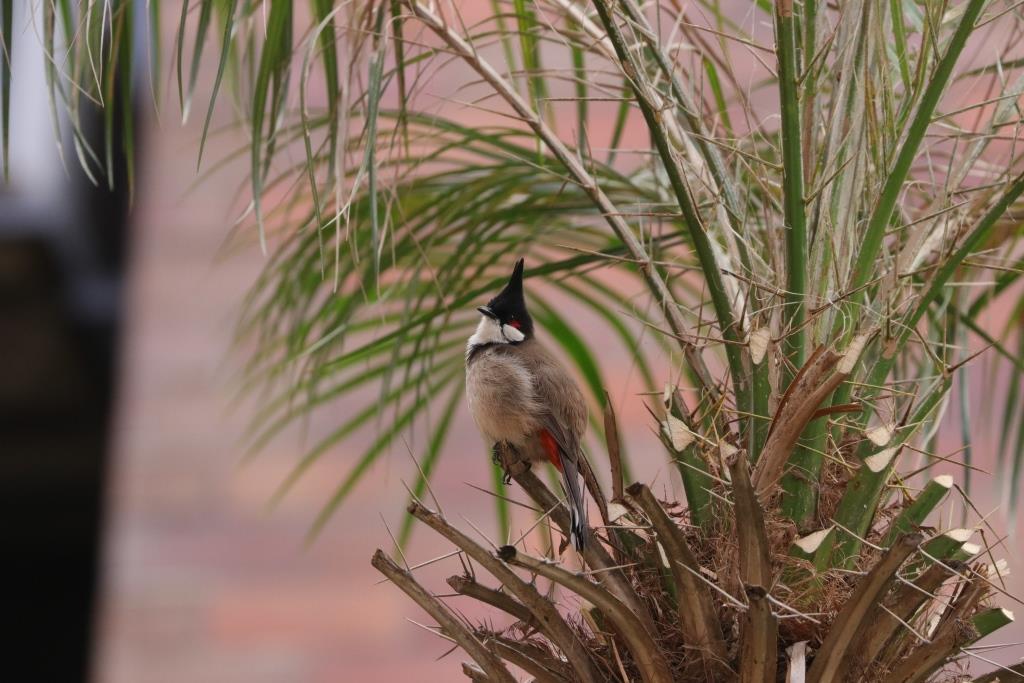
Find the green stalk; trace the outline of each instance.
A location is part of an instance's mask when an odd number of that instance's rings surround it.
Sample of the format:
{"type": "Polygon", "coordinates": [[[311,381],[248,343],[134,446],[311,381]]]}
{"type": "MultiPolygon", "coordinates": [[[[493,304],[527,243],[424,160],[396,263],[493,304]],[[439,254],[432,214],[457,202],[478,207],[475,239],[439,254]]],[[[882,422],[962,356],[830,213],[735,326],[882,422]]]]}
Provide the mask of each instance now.
{"type": "Polygon", "coordinates": [[[918,323],[931,304],[942,293],[952,276],[966,258],[986,240],[998,221],[1012,204],[1024,193],[1024,172],[1015,178],[1004,193],[982,218],[954,254],[942,262],[926,291],[921,297],[914,311],[906,322],[901,338],[901,345],[911,336],[913,327],[918,323]]]}
{"type": "Polygon", "coordinates": [[[948,557],[949,561],[968,562],[970,559],[978,557],[982,550],[981,546],[968,542],[964,542],[952,551],[948,557]]]}
{"type": "MultiPolygon", "coordinates": [[[[132,3],[127,3],[123,9],[124,33],[117,44],[118,52],[118,62],[116,66],[117,78],[117,93],[120,97],[121,152],[123,156],[124,169],[127,185],[129,207],[134,203],[135,181],[135,153],[134,144],[136,135],[134,121],[133,69],[132,70],[134,33],[133,28],[134,20],[132,3]]],[[[109,109],[115,110],[114,102],[110,102],[109,109]]]]}
{"type": "Polygon", "coordinates": [[[668,409],[671,418],[667,419],[659,431],[659,435],[666,447],[672,455],[682,480],[687,501],[687,505],[692,522],[705,529],[714,521],[715,513],[710,491],[716,482],[710,475],[707,464],[700,455],[698,443],[694,441],[680,449],[676,449],[671,429],[672,419],[679,421],[693,433],[693,425],[682,401],[681,394],[677,391],[672,395],[668,409]]]}
{"type": "MultiPolygon", "coordinates": [[[[391,24],[395,58],[395,70],[397,74],[399,115],[398,126],[401,131],[404,147],[404,152],[408,155],[410,142],[408,133],[407,108],[409,103],[408,86],[406,75],[407,60],[404,33],[404,23],[399,0],[391,0],[391,24]]],[[[331,95],[331,87],[337,87],[336,78],[328,69],[326,73],[328,82],[330,112],[336,111],[336,101],[337,92],[331,95]]],[[[331,142],[333,151],[335,137],[337,129],[337,121],[335,117],[332,121],[332,133],[331,142]]],[[[332,153],[329,178],[333,179],[333,174],[335,159],[332,153]]],[[[327,62],[333,55],[333,47],[331,53],[325,53],[325,66],[329,69],[327,62]]]]}
{"type": "Polygon", "coordinates": [[[803,149],[803,155],[802,160],[804,185],[811,185],[813,163],[810,157],[813,149],[813,132],[815,109],[815,97],[817,93],[817,76],[818,70],[812,67],[816,49],[817,0],[803,0],[802,25],[801,67],[804,84],[802,97],[803,117],[802,121],[803,149]]]}
{"type": "Polygon", "coordinates": [[[111,25],[110,44],[112,50],[117,49],[117,60],[106,65],[106,69],[102,76],[102,98],[105,105],[102,109],[105,170],[107,186],[110,190],[114,190],[115,174],[114,144],[115,138],[123,138],[124,132],[115,133],[115,117],[118,108],[116,102],[117,89],[121,70],[118,62],[122,60],[124,43],[132,41],[131,3],[120,4],[116,3],[109,8],[111,12],[111,25]]]}
{"type": "MultiPolygon", "coordinates": [[[[330,152],[328,156],[329,169],[328,182],[333,182],[337,158],[338,120],[338,106],[340,94],[338,60],[334,19],[330,17],[332,6],[331,0],[315,0],[313,4],[314,16],[321,29],[317,37],[322,55],[328,111],[328,141],[330,152]]],[[[401,41],[396,41],[396,53],[400,64],[403,47],[401,41]]]]}
{"type": "MultiPolygon", "coordinates": [[[[785,224],[787,281],[784,318],[787,323],[783,349],[791,364],[783,364],[782,391],[792,382],[792,368],[802,368],[806,355],[805,303],[807,283],[807,230],[804,200],[804,175],[797,65],[796,22],[792,0],[775,0],[776,49],[778,61],[783,169],[783,203],[785,224]]],[[[816,508],[818,475],[822,462],[822,454],[827,436],[827,420],[816,420],[806,428],[806,438],[794,451],[790,461],[793,467],[783,480],[784,497],[782,505],[784,514],[798,523],[807,519],[816,508]]],[[[803,17],[813,45],[814,8],[811,2],[810,17],[803,17]]],[[[810,57],[805,55],[805,63],[810,63],[810,57]]]]}
{"type": "Polygon", "coordinates": [[[735,137],[735,133],[728,112],[727,103],[718,73],[713,61],[705,57],[702,60],[707,80],[708,85],[712,93],[713,98],[724,129],[730,137],[735,137]]]}
{"type": "MultiPolygon", "coordinates": [[[[809,562],[813,562],[819,549],[835,534],[835,527],[829,527],[811,533],[797,539],[791,546],[789,555],[809,562]]],[[[786,585],[794,585],[792,582],[786,585]]]]}
{"type": "Polygon", "coordinates": [[[978,639],[985,637],[997,630],[1014,622],[1013,614],[1007,610],[1002,608],[995,607],[976,614],[972,619],[974,627],[978,633],[978,639]]]}
{"type": "Polygon", "coordinates": [[[707,529],[715,517],[709,490],[715,482],[708,473],[706,462],[697,453],[697,448],[695,444],[691,444],[681,451],[671,450],[675,464],[682,480],[691,521],[703,529],[707,529]]]}
{"type": "Polygon", "coordinates": [[[789,555],[807,562],[809,566],[791,566],[784,569],[782,575],[782,580],[785,585],[792,587],[806,585],[805,597],[820,593],[822,586],[821,574],[828,570],[828,553],[821,551],[832,547],[836,531],[836,527],[827,527],[805,535],[796,539],[790,548],[789,555]]]}
{"type": "Polygon", "coordinates": [[[772,392],[769,374],[769,363],[767,357],[758,364],[754,365],[753,374],[753,413],[749,457],[752,463],[756,462],[763,448],[771,426],[770,399],[772,392]]]}
{"type": "Polygon", "coordinates": [[[162,73],[163,38],[161,16],[161,3],[152,1],[148,3],[149,8],[148,17],[149,62],[150,68],[149,74],[151,95],[154,105],[158,111],[161,101],[160,91],[158,85],[161,79],[162,73]]]}
{"type": "MultiPolygon", "coordinates": [[[[664,49],[653,37],[655,33],[633,0],[626,0],[621,5],[629,19],[644,29],[640,33],[665,78],[669,83],[673,97],[678,104],[681,117],[689,132],[694,133],[693,142],[707,166],[714,183],[714,189],[721,199],[729,225],[722,228],[738,235],[744,234],[744,222],[741,217],[741,204],[734,180],[727,170],[717,147],[711,143],[704,125],[702,111],[684,86],[664,49]]],[[[767,433],[768,423],[753,416],[747,420],[746,433],[740,437],[749,444],[748,458],[756,460],[767,433]]],[[[767,415],[767,393],[760,403],[756,394],[747,398],[755,403],[744,402],[737,396],[737,405],[740,411],[767,415]]],[[[745,272],[753,272],[751,260],[744,240],[736,240],[736,249],[741,265],[745,272]]],[[[767,363],[761,370],[763,377],[754,377],[754,382],[767,385],[767,363]]]]}
{"type": "Polygon", "coordinates": [[[890,0],[890,10],[896,56],[899,64],[901,78],[905,89],[909,87],[911,78],[907,58],[907,44],[903,19],[903,15],[902,4],[900,0],[890,0]]]}
{"type": "MultiPolygon", "coordinates": [[[[783,169],[783,198],[786,233],[787,284],[785,318],[788,323],[788,332],[784,341],[785,353],[795,368],[802,367],[805,358],[806,332],[803,325],[805,316],[804,303],[806,291],[807,245],[806,218],[803,199],[803,179],[799,98],[797,93],[796,38],[793,0],[776,0],[775,15],[778,67],[783,169]]],[[[792,373],[785,369],[783,389],[791,382],[792,373]]]]}
{"type": "Polygon", "coordinates": [[[625,72],[635,83],[636,100],[643,114],[678,203],[705,277],[725,345],[729,367],[738,406],[748,406],[750,391],[744,368],[741,343],[733,316],[730,300],[715,259],[709,238],[682,174],[662,120],[663,113],[654,106],[647,91],[650,86],[642,76],[643,71],[633,52],[627,48],[623,35],[615,21],[607,0],[595,0],[594,5],[625,72]]]}
{"type": "MultiPolygon", "coordinates": [[[[833,438],[837,442],[842,439],[845,433],[851,429],[856,429],[865,425],[870,418],[869,410],[864,410],[859,414],[854,415],[843,421],[837,421],[831,431],[833,438]]],[[[833,394],[831,404],[833,406],[843,405],[850,402],[853,394],[854,384],[850,381],[844,381],[833,394]]],[[[873,396],[878,391],[869,387],[861,387],[864,391],[873,396]]],[[[866,343],[862,358],[867,351],[869,346],[875,341],[871,339],[866,343]]]]}
{"type": "Polygon", "coordinates": [[[871,454],[873,443],[865,438],[857,454],[860,466],[848,485],[835,511],[834,518],[837,523],[836,545],[832,554],[833,566],[851,567],[858,555],[864,537],[876,512],[883,490],[896,464],[898,452],[935,408],[949,389],[951,381],[948,376],[939,381],[922,401],[912,415],[908,424],[900,428],[886,447],[871,454]],[[870,458],[881,455],[890,449],[894,449],[889,460],[872,467],[870,458]]]}
{"type": "Polygon", "coordinates": [[[370,203],[371,243],[373,250],[374,272],[379,275],[381,250],[381,227],[379,215],[379,199],[377,189],[377,179],[378,165],[376,161],[378,116],[380,102],[383,95],[383,72],[386,55],[386,44],[384,35],[386,8],[382,5],[378,10],[374,28],[374,53],[369,65],[369,82],[367,94],[367,113],[365,131],[365,142],[364,165],[367,172],[367,192],[370,203]]]}
{"type": "MultiPolygon", "coordinates": [[[[966,258],[986,240],[998,221],[1006,211],[1024,192],[1024,173],[1017,176],[997,202],[988,210],[962,244],[953,254],[943,260],[924,293],[920,296],[917,306],[900,324],[901,332],[896,341],[877,362],[865,383],[871,387],[880,387],[885,381],[899,352],[912,335],[915,328],[930,306],[943,292],[950,279],[966,258]]],[[[872,394],[878,391],[873,389],[872,394]]]]}
{"type": "Polygon", "coordinates": [[[511,32],[508,30],[500,0],[491,0],[490,4],[495,21],[496,32],[502,45],[502,50],[506,65],[509,70],[508,74],[510,78],[515,79],[513,75],[516,67],[515,53],[511,41],[511,32]]]}
{"type": "Polygon", "coordinates": [[[789,461],[789,470],[781,482],[784,493],[781,504],[781,509],[784,515],[800,527],[812,520],[817,504],[820,474],[823,462],[823,454],[827,445],[829,433],[827,418],[822,417],[813,421],[806,427],[802,438],[789,461]]]}
{"type": "Polygon", "coordinates": [[[922,563],[912,563],[908,566],[908,570],[918,568],[918,564],[921,566],[930,565],[936,561],[956,560],[963,561],[963,555],[957,558],[958,553],[968,544],[972,535],[972,529],[960,528],[947,531],[930,540],[922,546],[922,563]]]}
{"type": "MultiPolygon", "coordinates": [[[[588,147],[587,139],[588,101],[588,82],[584,50],[578,45],[572,44],[570,48],[573,68],[577,118],[577,151],[581,156],[588,147]]],[[[567,18],[570,29],[579,31],[578,25],[572,18],[567,18]]]]}
{"type": "Polygon", "coordinates": [[[491,463],[491,483],[492,489],[495,494],[496,508],[496,519],[498,538],[503,539],[509,538],[511,524],[510,513],[507,501],[503,497],[502,493],[505,487],[504,481],[505,473],[503,467],[497,463],[491,463]]]}
{"type": "MultiPolygon", "coordinates": [[[[862,80],[856,75],[862,73],[868,41],[866,34],[872,3],[862,1],[859,16],[851,10],[845,12],[836,30],[841,41],[850,41],[854,46],[837,64],[838,74],[832,74],[836,81],[830,101],[829,123],[824,146],[816,156],[823,173],[836,173],[835,177],[820,179],[810,191],[815,198],[808,209],[811,246],[809,281],[812,300],[821,301],[829,296],[832,282],[841,287],[840,274],[835,271],[834,246],[831,236],[821,232],[822,239],[814,239],[830,220],[842,236],[852,233],[858,220],[849,207],[853,202],[854,185],[858,183],[857,165],[865,127],[862,114],[858,114],[865,106],[862,90],[855,85],[862,80]],[[853,165],[850,171],[831,171],[849,166],[853,165]]],[[[810,335],[824,335],[834,314],[826,312],[817,319],[810,335]]],[[[805,126],[809,131],[816,118],[816,111],[805,102],[805,126]]],[[[804,74],[806,81],[817,80],[817,73],[826,67],[820,65],[804,74]]],[[[806,168],[805,176],[814,177],[806,168]]]]}
{"type": "Polygon", "coordinates": [[[617,108],[609,144],[609,149],[607,157],[604,164],[609,167],[613,166],[616,159],[619,144],[623,135],[630,111],[630,98],[628,94],[631,89],[628,79],[623,79],[622,90],[622,98],[617,108]]]}
{"type": "MultiPolygon", "coordinates": [[[[664,76],[668,80],[673,95],[689,131],[697,134],[692,141],[707,164],[716,187],[722,196],[722,201],[733,230],[738,234],[742,231],[741,204],[734,180],[727,170],[717,147],[710,142],[704,125],[703,112],[684,87],[670,59],[662,47],[653,37],[655,35],[642,12],[637,8],[633,0],[626,0],[621,5],[631,20],[647,30],[640,32],[664,76]]],[[[738,244],[742,266],[749,272],[752,267],[745,246],[742,242],[738,244]]]]}
{"type": "MultiPolygon", "coordinates": [[[[915,328],[932,304],[944,291],[947,284],[966,258],[988,238],[998,221],[1012,204],[1024,193],[1024,173],[1016,177],[996,203],[989,209],[957,250],[942,261],[924,293],[920,297],[917,305],[909,315],[899,323],[900,334],[887,346],[862,385],[863,391],[859,398],[869,402],[884,384],[900,352],[912,335],[915,328]]],[[[833,397],[833,405],[848,402],[852,394],[853,384],[846,382],[838,388],[833,397]]],[[[860,416],[849,422],[852,427],[862,427],[870,417],[869,411],[863,411],[860,416]]]]}
{"type": "MultiPolygon", "coordinates": [[[[973,461],[973,450],[970,438],[972,433],[971,424],[968,365],[961,365],[956,372],[958,379],[958,404],[961,427],[962,445],[963,447],[961,453],[964,465],[963,472],[963,487],[966,495],[970,496],[971,492],[973,461]]],[[[955,337],[963,344],[963,348],[967,348],[967,335],[962,333],[955,337]]],[[[955,321],[956,317],[950,316],[950,321],[955,321]]],[[[966,509],[962,512],[966,514],[966,509]]]]}
{"type": "Polygon", "coordinates": [[[942,475],[931,480],[920,493],[918,497],[897,516],[890,525],[881,543],[882,547],[888,547],[900,536],[913,530],[922,524],[927,517],[943,499],[951,488],[953,481],[952,476],[942,475]]]}
{"type": "Polygon", "coordinates": [[[897,201],[922,141],[931,121],[935,108],[944,92],[955,65],[974,27],[975,22],[986,4],[986,0],[968,0],[966,9],[950,41],[945,53],[936,66],[912,118],[903,136],[903,141],[892,168],[888,174],[881,190],[877,204],[871,214],[853,270],[849,290],[857,290],[869,281],[875,269],[879,251],[897,201]]]}
{"type": "Polygon", "coordinates": [[[546,109],[550,113],[547,101],[547,90],[546,83],[541,73],[541,66],[539,45],[534,31],[537,25],[533,12],[527,8],[526,0],[513,0],[513,7],[517,22],[521,51],[530,100],[538,114],[542,115],[546,109]]]}
{"type": "Polygon", "coordinates": [[[254,215],[260,242],[261,253],[267,254],[267,245],[262,206],[263,184],[272,155],[270,146],[273,141],[275,127],[278,122],[275,115],[283,93],[281,89],[285,81],[284,77],[290,60],[291,46],[292,2],[281,1],[272,3],[267,21],[267,31],[260,57],[258,73],[253,90],[251,117],[252,122],[251,137],[251,190],[254,215]],[[267,101],[269,97],[271,115],[267,116],[267,101]]]}
{"type": "Polygon", "coordinates": [[[913,110],[921,95],[926,80],[930,72],[932,52],[938,50],[936,37],[938,30],[934,20],[930,19],[928,8],[924,7],[922,11],[924,19],[913,79],[913,86],[908,89],[907,96],[898,113],[897,118],[898,124],[902,127],[913,110]]]}

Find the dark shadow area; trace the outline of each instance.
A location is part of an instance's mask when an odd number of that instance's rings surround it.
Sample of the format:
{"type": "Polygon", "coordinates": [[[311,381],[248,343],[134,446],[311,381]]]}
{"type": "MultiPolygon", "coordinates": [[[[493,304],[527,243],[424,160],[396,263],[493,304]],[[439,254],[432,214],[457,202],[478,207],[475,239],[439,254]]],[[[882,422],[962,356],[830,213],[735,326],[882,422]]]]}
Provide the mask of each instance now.
{"type": "MultiPolygon", "coordinates": [[[[0,189],[0,459],[0,514],[5,518],[4,555],[10,578],[11,634],[5,648],[8,670],[26,672],[28,680],[70,682],[88,680],[100,555],[107,453],[116,379],[118,341],[122,315],[121,294],[128,234],[128,200],[123,157],[116,158],[115,190],[93,186],[70,158],[68,194],[47,207],[30,206],[14,191],[0,189]]],[[[98,149],[102,150],[102,121],[95,119],[90,127],[98,149]]]]}

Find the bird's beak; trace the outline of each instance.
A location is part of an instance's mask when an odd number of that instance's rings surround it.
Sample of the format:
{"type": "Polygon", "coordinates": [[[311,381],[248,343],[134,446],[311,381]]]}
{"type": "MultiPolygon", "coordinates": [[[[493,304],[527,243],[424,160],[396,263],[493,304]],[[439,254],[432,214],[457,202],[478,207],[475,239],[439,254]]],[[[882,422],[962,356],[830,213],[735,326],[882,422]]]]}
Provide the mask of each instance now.
{"type": "Polygon", "coordinates": [[[497,320],[497,316],[488,306],[482,306],[477,308],[478,312],[487,317],[497,320]]]}

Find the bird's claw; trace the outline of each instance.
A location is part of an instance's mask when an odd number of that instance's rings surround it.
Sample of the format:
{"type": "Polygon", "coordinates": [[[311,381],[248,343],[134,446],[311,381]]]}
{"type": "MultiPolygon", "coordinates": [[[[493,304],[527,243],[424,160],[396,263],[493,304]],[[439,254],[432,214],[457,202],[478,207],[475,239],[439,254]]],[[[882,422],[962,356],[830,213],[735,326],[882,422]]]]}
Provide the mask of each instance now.
{"type": "Polygon", "coordinates": [[[519,460],[513,462],[504,468],[504,474],[503,483],[507,485],[511,484],[513,477],[523,474],[531,469],[531,463],[526,460],[519,460]]]}
{"type": "Polygon", "coordinates": [[[494,464],[502,467],[504,474],[502,480],[503,485],[510,485],[514,476],[524,473],[530,469],[530,462],[520,458],[519,454],[513,445],[507,442],[496,442],[492,448],[492,459],[494,464]]]}

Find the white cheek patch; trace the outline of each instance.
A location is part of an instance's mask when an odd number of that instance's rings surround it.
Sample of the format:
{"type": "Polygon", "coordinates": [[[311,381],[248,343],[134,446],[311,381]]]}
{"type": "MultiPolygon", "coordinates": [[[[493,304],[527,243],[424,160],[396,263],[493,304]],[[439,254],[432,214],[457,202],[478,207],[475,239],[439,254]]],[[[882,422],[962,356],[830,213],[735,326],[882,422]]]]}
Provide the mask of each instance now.
{"type": "Polygon", "coordinates": [[[503,336],[510,342],[514,343],[523,341],[525,339],[525,335],[519,329],[507,324],[501,327],[503,336]]]}
{"type": "Polygon", "coordinates": [[[502,329],[496,321],[486,316],[482,316],[477,328],[469,341],[469,346],[483,345],[497,343],[506,343],[506,339],[502,336],[502,329]]]}

